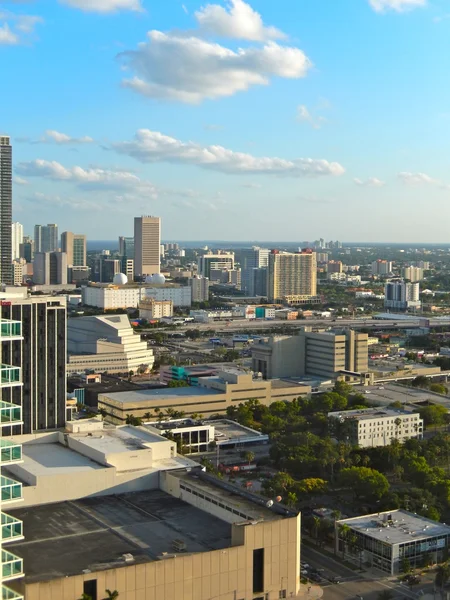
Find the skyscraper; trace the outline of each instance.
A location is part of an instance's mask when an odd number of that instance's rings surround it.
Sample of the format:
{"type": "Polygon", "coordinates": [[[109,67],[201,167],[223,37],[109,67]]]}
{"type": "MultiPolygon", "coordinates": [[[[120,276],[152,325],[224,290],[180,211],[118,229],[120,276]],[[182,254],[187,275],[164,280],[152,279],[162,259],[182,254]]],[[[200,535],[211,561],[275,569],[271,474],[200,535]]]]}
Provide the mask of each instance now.
{"type": "Polygon", "coordinates": [[[316,296],[317,292],[317,272],[316,253],[309,249],[305,249],[298,253],[281,252],[277,250],[272,250],[269,256],[268,277],[268,298],[270,302],[277,301],[285,301],[293,303],[303,301],[316,296]]]}
{"type": "Polygon", "coordinates": [[[66,419],[66,310],[65,299],[53,297],[37,296],[29,298],[12,298],[6,302],[2,302],[1,311],[2,319],[12,319],[21,323],[22,337],[13,339],[3,344],[2,364],[12,365],[21,368],[23,385],[2,389],[2,401],[9,402],[22,407],[23,423],[13,427],[13,434],[27,434],[39,431],[64,427],[66,419]]]}
{"type": "Polygon", "coordinates": [[[16,259],[20,258],[20,246],[23,242],[23,225],[17,221],[12,224],[12,260],[16,260],[16,259]]]}
{"type": "Polygon", "coordinates": [[[46,225],[35,225],[34,232],[35,252],[53,252],[58,250],[58,226],[55,224],[50,224],[46,225]]]}
{"type": "Polygon", "coordinates": [[[33,282],[38,285],[54,285],[67,284],[68,266],[66,253],[62,252],[42,252],[38,253],[35,253],[33,264],[33,282]]]}
{"type": "Polygon", "coordinates": [[[134,222],[135,262],[135,275],[139,277],[160,273],[160,255],[161,233],[161,220],[159,217],[145,216],[140,217],[135,217],[134,222]]]}
{"type": "Polygon", "coordinates": [[[71,232],[63,232],[61,235],[61,251],[67,254],[67,262],[68,266],[86,266],[87,254],[87,248],[86,235],[82,234],[74,234],[71,232]]]}
{"type": "Polygon", "coordinates": [[[254,283],[253,269],[267,267],[268,265],[269,249],[262,248],[255,246],[250,249],[248,248],[242,250],[240,254],[240,262],[242,274],[241,275],[241,289],[248,295],[252,296],[256,295],[254,283]]]}
{"type": "Polygon", "coordinates": [[[0,135],[0,283],[13,284],[12,263],[12,228],[12,150],[9,137],[0,135]]]}
{"type": "Polygon", "coordinates": [[[121,257],[121,272],[127,275],[129,281],[133,281],[134,279],[135,244],[133,237],[129,237],[119,236],[119,253],[121,257]]]}

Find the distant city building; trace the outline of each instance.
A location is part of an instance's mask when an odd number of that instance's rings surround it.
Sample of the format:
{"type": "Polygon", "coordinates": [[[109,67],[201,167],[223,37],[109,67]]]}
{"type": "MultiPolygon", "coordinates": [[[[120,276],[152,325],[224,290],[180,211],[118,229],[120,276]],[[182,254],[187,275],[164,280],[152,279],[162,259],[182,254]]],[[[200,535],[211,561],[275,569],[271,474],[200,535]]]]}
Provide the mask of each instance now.
{"type": "Polygon", "coordinates": [[[343,266],[341,261],[336,261],[332,260],[327,263],[327,271],[328,275],[334,274],[337,273],[339,274],[343,272],[343,266]]]}
{"type": "Polygon", "coordinates": [[[135,371],[140,367],[152,368],[154,361],[153,350],[147,348],[147,342],[142,340],[140,336],[133,331],[127,315],[80,317],[68,320],[67,336],[68,352],[68,359],[67,372],[71,373],[92,370],[100,372],[108,371],[110,373],[127,373],[131,370],[135,371]]]}
{"type": "Polygon", "coordinates": [[[143,216],[134,218],[134,262],[135,276],[142,277],[158,273],[160,273],[160,256],[161,234],[161,220],[159,217],[143,216]]]}
{"type": "Polygon", "coordinates": [[[20,245],[19,250],[19,257],[25,259],[28,263],[32,262],[34,255],[34,243],[33,239],[29,236],[24,236],[23,241],[20,245]]]}
{"type": "Polygon", "coordinates": [[[372,262],[371,267],[371,271],[373,275],[386,276],[393,272],[393,265],[392,261],[378,259],[378,260],[372,262]]]}
{"type": "Polygon", "coordinates": [[[318,252],[317,255],[317,263],[328,263],[328,257],[329,257],[328,253],[318,252]]]}
{"type": "Polygon", "coordinates": [[[209,251],[198,259],[198,273],[203,276],[208,277],[211,281],[211,270],[216,270],[220,271],[227,270],[234,270],[234,265],[235,257],[234,253],[222,251],[215,253],[209,251]]]}
{"type": "Polygon", "coordinates": [[[86,235],[82,234],[74,234],[71,232],[63,232],[61,236],[61,251],[67,253],[67,262],[68,266],[86,266],[87,262],[87,246],[86,235]]]}
{"type": "Polygon", "coordinates": [[[12,259],[12,149],[9,136],[0,135],[0,282],[9,285],[13,284],[12,259]]]}
{"type": "Polygon", "coordinates": [[[241,288],[244,293],[249,296],[254,296],[256,295],[254,287],[255,282],[253,277],[254,269],[267,268],[268,264],[270,250],[265,248],[255,246],[250,249],[242,249],[240,255],[240,264],[242,273],[241,280],[241,288]]]}
{"type": "Polygon", "coordinates": [[[129,237],[119,236],[119,254],[121,257],[121,272],[128,276],[128,281],[134,281],[134,271],[135,249],[134,237],[129,237]]]}
{"type": "Polygon", "coordinates": [[[240,269],[234,269],[228,271],[228,283],[234,285],[237,289],[241,289],[241,276],[242,274],[240,269]]]}
{"type": "Polygon", "coordinates": [[[291,303],[307,298],[315,297],[317,293],[317,272],[316,253],[309,249],[305,249],[298,253],[291,253],[272,250],[269,256],[268,277],[267,293],[269,302],[274,302],[285,301],[291,303]]]}
{"type": "Polygon", "coordinates": [[[26,269],[27,262],[21,258],[12,261],[13,271],[13,281],[14,285],[22,285],[24,276],[26,273],[25,269],[26,269]]]}
{"type": "Polygon", "coordinates": [[[101,261],[100,282],[105,283],[112,283],[115,275],[121,272],[121,261],[117,259],[103,259],[101,261]]]}
{"type": "Polygon", "coordinates": [[[420,291],[420,285],[418,282],[412,283],[399,280],[396,280],[385,283],[385,296],[384,307],[387,309],[404,310],[420,308],[421,304],[419,297],[420,291]]]}
{"type": "Polygon", "coordinates": [[[196,276],[188,279],[188,283],[191,288],[192,292],[192,302],[205,302],[209,300],[209,279],[206,277],[200,276],[196,276]]]}
{"type": "Polygon", "coordinates": [[[256,268],[252,270],[252,279],[251,288],[253,292],[252,296],[259,297],[267,297],[267,285],[268,267],[262,267],[260,268],[256,268]]]}
{"type": "Polygon", "coordinates": [[[12,260],[19,259],[21,257],[20,252],[20,247],[23,242],[23,225],[18,222],[13,222],[11,228],[12,226],[12,260]]]}
{"type": "Polygon", "coordinates": [[[83,283],[87,283],[90,279],[90,275],[91,271],[90,267],[86,266],[68,266],[68,283],[77,284],[83,283]]]}
{"type": "Polygon", "coordinates": [[[122,286],[110,286],[92,285],[82,289],[82,302],[89,306],[93,306],[107,310],[121,308],[137,308],[140,301],[148,296],[160,301],[172,301],[174,307],[191,307],[191,287],[171,285],[156,287],[142,287],[126,285],[122,286]]]}
{"type": "Polygon", "coordinates": [[[326,379],[334,379],[343,371],[358,373],[368,372],[368,335],[349,330],[341,332],[335,332],[331,331],[314,333],[310,331],[301,331],[297,336],[278,336],[259,341],[252,346],[252,371],[260,372],[265,379],[288,377],[314,376],[326,379]]]}
{"type": "Polygon", "coordinates": [[[34,254],[33,269],[33,282],[38,285],[48,285],[67,284],[67,255],[62,252],[38,252],[34,254]]]}
{"type": "Polygon", "coordinates": [[[139,302],[138,309],[139,307],[139,317],[147,320],[160,319],[166,317],[173,317],[173,302],[169,300],[163,301],[158,301],[152,298],[145,298],[139,302]]]}
{"type": "Polygon", "coordinates": [[[423,280],[424,278],[424,272],[423,268],[412,266],[410,266],[403,269],[403,278],[412,282],[418,282],[423,280]]]}
{"type": "Polygon", "coordinates": [[[49,224],[47,225],[35,225],[34,230],[34,250],[36,253],[49,252],[54,252],[59,250],[58,241],[58,226],[55,224],[49,224]]]}

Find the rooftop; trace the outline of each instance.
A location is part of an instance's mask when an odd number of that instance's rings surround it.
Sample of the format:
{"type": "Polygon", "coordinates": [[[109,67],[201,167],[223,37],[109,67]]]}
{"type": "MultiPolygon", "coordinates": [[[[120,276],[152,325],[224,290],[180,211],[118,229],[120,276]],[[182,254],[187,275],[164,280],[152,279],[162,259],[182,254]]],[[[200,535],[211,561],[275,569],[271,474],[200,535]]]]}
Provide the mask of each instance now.
{"type": "Polygon", "coordinates": [[[78,434],[73,434],[70,436],[85,445],[106,455],[127,452],[134,450],[148,448],[148,444],[160,442],[167,443],[167,439],[144,428],[127,426],[123,426],[112,429],[104,429],[98,432],[78,434]]]}
{"type": "Polygon", "coordinates": [[[338,525],[346,524],[353,529],[363,534],[392,545],[402,543],[420,540],[443,535],[450,535],[450,526],[426,518],[401,509],[392,511],[361,516],[337,521],[338,525]]]}
{"type": "Polygon", "coordinates": [[[169,388],[165,387],[161,389],[154,389],[138,391],[132,391],[103,394],[110,399],[125,404],[130,403],[146,403],[154,401],[156,403],[163,400],[176,400],[184,397],[209,396],[221,393],[214,390],[194,386],[196,387],[169,388]]]}
{"type": "Polygon", "coordinates": [[[343,420],[351,418],[358,420],[368,420],[376,417],[379,418],[406,416],[417,413],[412,413],[408,411],[396,409],[373,407],[375,408],[360,409],[332,412],[328,413],[328,417],[338,418],[343,420]]]}
{"type": "Polygon", "coordinates": [[[403,404],[418,404],[430,402],[443,405],[450,410],[450,398],[424,389],[405,386],[398,384],[385,384],[376,386],[354,386],[355,393],[360,393],[367,396],[367,400],[373,404],[377,404],[386,406],[394,402],[400,402],[403,404]]]}
{"type": "Polygon", "coordinates": [[[206,421],[206,423],[214,426],[215,430],[215,435],[218,439],[216,440],[219,445],[231,441],[243,440],[247,438],[261,438],[261,441],[266,441],[269,437],[257,431],[239,424],[237,422],[226,419],[221,419],[219,420],[206,421]]]}
{"type": "Polygon", "coordinates": [[[187,554],[229,547],[231,542],[231,525],[159,490],[150,490],[114,496],[95,497],[69,502],[65,502],[8,511],[21,520],[27,533],[25,540],[8,546],[12,551],[25,559],[26,582],[42,581],[79,574],[88,569],[93,571],[117,567],[125,564],[122,554],[131,553],[136,563],[158,560],[163,552],[173,553],[172,542],[177,539],[185,541],[187,554]]]}

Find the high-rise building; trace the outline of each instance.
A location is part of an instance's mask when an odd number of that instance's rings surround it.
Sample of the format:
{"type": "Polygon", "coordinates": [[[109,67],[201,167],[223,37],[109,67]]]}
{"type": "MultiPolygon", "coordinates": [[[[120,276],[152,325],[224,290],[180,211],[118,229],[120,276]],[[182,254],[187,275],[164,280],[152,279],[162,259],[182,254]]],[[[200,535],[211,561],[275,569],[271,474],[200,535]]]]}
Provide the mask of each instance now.
{"type": "Polygon", "coordinates": [[[277,250],[272,250],[269,256],[268,277],[268,286],[267,290],[269,302],[284,301],[291,303],[300,302],[316,296],[317,292],[317,274],[316,253],[309,249],[305,249],[298,253],[281,252],[277,250]]]}
{"type": "Polygon", "coordinates": [[[329,274],[338,273],[342,273],[343,271],[343,266],[341,261],[336,261],[332,260],[327,263],[327,273],[329,274]]]}
{"type": "Polygon", "coordinates": [[[7,390],[2,389],[2,400],[22,407],[23,423],[14,427],[12,433],[17,434],[28,434],[38,431],[64,427],[66,420],[66,308],[65,299],[54,297],[36,296],[29,298],[12,298],[2,303],[1,312],[2,319],[13,319],[22,325],[22,337],[8,342],[2,356],[2,364],[19,366],[23,376],[23,385],[13,387],[7,390]]]}
{"type": "Polygon", "coordinates": [[[411,308],[420,308],[421,304],[419,297],[420,291],[420,286],[419,282],[412,283],[401,280],[393,280],[385,284],[385,298],[384,305],[386,309],[403,310],[407,310],[411,308]]]}
{"type": "Polygon", "coordinates": [[[262,267],[260,268],[256,268],[252,270],[252,278],[251,283],[253,291],[253,296],[266,297],[267,295],[267,281],[268,267],[262,267]]]}
{"type": "Polygon", "coordinates": [[[372,262],[371,267],[371,271],[373,275],[378,275],[385,276],[391,274],[393,271],[393,265],[392,261],[378,259],[378,260],[372,262]]]}
{"type": "Polygon", "coordinates": [[[20,258],[20,246],[23,242],[23,225],[17,221],[12,224],[12,260],[16,260],[16,259],[20,258]]]}
{"type": "Polygon", "coordinates": [[[209,251],[198,259],[198,273],[211,279],[211,270],[217,271],[230,270],[234,269],[235,254],[231,252],[219,251],[216,253],[209,251]]]}
{"type": "Polygon", "coordinates": [[[23,278],[26,273],[25,271],[27,263],[26,263],[25,259],[20,258],[12,261],[13,271],[13,279],[14,285],[21,285],[23,282],[23,278]]]}
{"type": "Polygon", "coordinates": [[[135,250],[134,237],[129,237],[119,236],[119,253],[121,257],[121,271],[127,276],[129,281],[134,281],[134,268],[135,250]]]}
{"type": "Polygon", "coordinates": [[[58,226],[55,224],[49,224],[47,225],[35,225],[34,230],[34,234],[35,252],[54,252],[58,250],[58,226]]]}
{"type": "Polygon", "coordinates": [[[134,261],[135,276],[140,277],[160,273],[160,256],[161,234],[161,220],[159,217],[143,216],[134,218],[134,261]]]}
{"type": "Polygon", "coordinates": [[[423,268],[412,266],[410,266],[403,269],[403,277],[407,280],[414,282],[422,281],[424,278],[424,272],[423,268]]]}
{"type": "Polygon", "coordinates": [[[32,262],[34,254],[34,243],[33,239],[29,236],[24,236],[23,241],[20,245],[19,257],[24,259],[28,262],[32,262]]]}
{"type": "Polygon", "coordinates": [[[67,255],[63,252],[39,252],[35,254],[33,264],[33,282],[37,285],[54,285],[67,284],[67,277],[68,273],[67,268],[67,255]]]}
{"type": "Polygon", "coordinates": [[[67,254],[67,262],[68,266],[86,266],[87,262],[87,251],[86,236],[83,234],[74,234],[71,232],[63,232],[61,235],[61,251],[67,254]]]}
{"type": "Polygon", "coordinates": [[[12,197],[12,148],[9,137],[0,135],[0,283],[12,284],[13,280],[12,263],[12,197]]]}
{"type": "MultiPolygon", "coordinates": [[[[11,478],[9,474],[1,472],[1,492],[0,501],[2,528],[0,539],[1,561],[1,571],[0,575],[2,599],[11,600],[23,600],[23,596],[5,585],[8,581],[17,579],[23,576],[23,560],[3,547],[5,543],[23,540],[23,525],[21,520],[3,512],[3,504],[9,504],[22,500],[22,483],[11,478]]],[[[8,347],[14,340],[21,344],[21,323],[2,319],[0,326],[0,335],[2,356],[1,377],[2,394],[0,428],[0,436],[3,437],[3,429],[11,430],[18,423],[22,423],[22,406],[13,404],[6,399],[13,388],[20,388],[22,384],[22,372],[19,366],[5,363],[6,356],[10,356],[8,347]]],[[[1,439],[1,467],[7,467],[22,462],[22,445],[16,441],[1,439]]]]}
{"type": "Polygon", "coordinates": [[[117,259],[102,259],[100,266],[100,282],[105,283],[112,283],[115,275],[121,272],[121,261],[117,259]]]}
{"type": "Polygon", "coordinates": [[[209,279],[205,277],[201,276],[197,276],[188,279],[189,286],[191,287],[192,293],[192,302],[203,302],[208,301],[209,297],[209,279]]]}
{"type": "Polygon", "coordinates": [[[250,249],[243,249],[240,254],[241,276],[241,288],[248,296],[255,296],[253,269],[258,268],[267,267],[268,263],[270,250],[265,248],[255,246],[250,249]]]}

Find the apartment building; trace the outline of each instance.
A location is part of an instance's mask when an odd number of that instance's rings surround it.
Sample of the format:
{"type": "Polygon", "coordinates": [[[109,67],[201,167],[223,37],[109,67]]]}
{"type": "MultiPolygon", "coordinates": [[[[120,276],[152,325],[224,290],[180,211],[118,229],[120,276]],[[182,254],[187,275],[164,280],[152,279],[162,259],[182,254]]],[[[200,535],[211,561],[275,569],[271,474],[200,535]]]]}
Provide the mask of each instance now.
{"type": "Polygon", "coordinates": [[[282,302],[293,303],[317,296],[317,272],[316,253],[309,249],[305,249],[298,253],[281,252],[273,249],[269,255],[267,293],[269,302],[282,302]]]}
{"type": "Polygon", "coordinates": [[[139,304],[139,317],[146,320],[159,319],[166,317],[173,317],[173,303],[171,300],[165,301],[158,301],[151,298],[147,298],[142,300],[139,304]]]}
{"type": "Polygon", "coordinates": [[[168,285],[154,287],[150,285],[144,286],[122,285],[124,286],[110,285],[92,285],[82,288],[82,303],[89,306],[93,306],[107,310],[111,309],[137,307],[140,301],[148,297],[150,297],[158,301],[172,301],[174,307],[190,307],[192,302],[191,297],[191,286],[168,285]]]}
{"type": "Polygon", "coordinates": [[[342,440],[348,440],[350,444],[357,445],[364,448],[387,446],[391,443],[392,439],[396,439],[401,442],[413,438],[422,439],[423,433],[423,422],[419,414],[395,409],[377,407],[373,408],[327,413],[330,427],[336,437],[342,440]]]}
{"type": "Polygon", "coordinates": [[[219,251],[216,254],[210,251],[198,258],[198,273],[204,277],[211,278],[211,270],[219,271],[228,270],[234,270],[235,255],[231,252],[219,251]]]}
{"type": "Polygon", "coordinates": [[[66,231],[61,234],[61,251],[67,254],[67,264],[69,267],[76,266],[87,266],[87,244],[86,235],[82,234],[76,234],[66,231]]]}
{"type": "Polygon", "coordinates": [[[424,269],[419,267],[414,266],[410,266],[403,269],[403,275],[404,279],[408,280],[413,283],[416,282],[422,281],[424,278],[424,269]]]}
{"type": "Polygon", "coordinates": [[[192,302],[204,302],[209,300],[209,279],[206,277],[200,276],[196,276],[188,279],[188,283],[191,288],[192,292],[192,302]]]}
{"type": "Polygon", "coordinates": [[[394,280],[386,283],[385,286],[385,297],[384,306],[386,309],[401,310],[420,308],[421,304],[420,299],[420,286],[419,282],[412,283],[401,280],[394,280]]]}
{"type": "Polygon", "coordinates": [[[392,273],[393,269],[393,262],[391,261],[378,259],[378,260],[372,262],[371,269],[372,275],[386,276],[392,273]]]}

